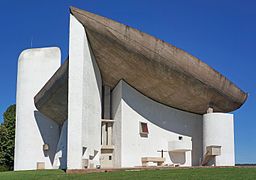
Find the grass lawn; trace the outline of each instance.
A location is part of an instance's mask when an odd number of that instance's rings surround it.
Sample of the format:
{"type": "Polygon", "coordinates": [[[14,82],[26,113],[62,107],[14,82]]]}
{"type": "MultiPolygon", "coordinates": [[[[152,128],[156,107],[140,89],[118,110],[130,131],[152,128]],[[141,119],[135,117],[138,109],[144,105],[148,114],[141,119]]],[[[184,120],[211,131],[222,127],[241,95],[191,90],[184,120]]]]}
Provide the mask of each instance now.
{"type": "Polygon", "coordinates": [[[42,179],[50,180],[83,179],[89,180],[91,179],[95,180],[106,179],[123,179],[127,180],[142,179],[148,180],[153,179],[163,180],[164,179],[184,179],[188,180],[195,179],[201,179],[205,180],[210,179],[226,179],[230,180],[239,179],[243,180],[250,179],[256,179],[256,168],[197,168],[189,169],[176,169],[154,170],[132,171],[125,171],[113,172],[101,173],[79,174],[67,174],[60,170],[53,170],[31,171],[9,172],[0,172],[0,180],[11,179],[19,180],[42,179]]]}

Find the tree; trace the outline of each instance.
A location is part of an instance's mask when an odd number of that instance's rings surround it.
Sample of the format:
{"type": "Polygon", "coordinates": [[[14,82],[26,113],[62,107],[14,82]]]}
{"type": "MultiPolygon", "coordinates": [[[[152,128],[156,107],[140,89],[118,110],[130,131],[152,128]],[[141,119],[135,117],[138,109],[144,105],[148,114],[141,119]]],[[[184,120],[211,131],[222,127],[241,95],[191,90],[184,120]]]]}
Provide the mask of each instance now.
{"type": "Polygon", "coordinates": [[[14,155],[15,135],[15,128],[16,110],[16,104],[9,106],[3,115],[4,119],[3,123],[0,126],[0,166],[5,167],[9,170],[13,170],[14,160],[14,155]]]}

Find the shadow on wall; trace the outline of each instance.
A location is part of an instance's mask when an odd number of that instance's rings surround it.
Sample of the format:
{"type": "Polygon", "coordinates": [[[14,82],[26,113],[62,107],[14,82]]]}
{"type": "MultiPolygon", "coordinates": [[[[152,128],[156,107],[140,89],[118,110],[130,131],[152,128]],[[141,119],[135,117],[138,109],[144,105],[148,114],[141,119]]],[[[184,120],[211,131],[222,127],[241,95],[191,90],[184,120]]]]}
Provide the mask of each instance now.
{"type": "Polygon", "coordinates": [[[178,164],[182,165],[186,163],[186,153],[184,152],[169,152],[169,155],[171,160],[174,164],[178,164]]]}
{"type": "Polygon", "coordinates": [[[144,118],[161,128],[178,134],[192,137],[193,142],[192,145],[192,165],[199,165],[200,158],[202,157],[202,116],[196,114],[190,113],[172,108],[157,102],[145,96],[128,84],[121,79],[123,88],[122,87],[123,94],[122,92],[122,97],[126,104],[139,114],[144,118]]]}
{"type": "Polygon", "coordinates": [[[58,167],[60,169],[66,169],[67,167],[67,119],[62,126],[61,129],[61,131],[60,136],[56,151],[54,166],[57,168],[58,167]]]}
{"type": "Polygon", "coordinates": [[[34,111],[34,115],[39,131],[44,143],[44,144],[48,144],[49,148],[48,152],[43,150],[43,144],[41,150],[42,150],[45,156],[45,157],[49,157],[49,159],[52,165],[53,165],[54,159],[58,141],[59,139],[59,126],[53,121],[48,118],[38,111],[34,111]]]}
{"type": "Polygon", "coordinates": [[[95,59],[95,57],[92,51],[90,43],[89,44],[89,48],[90,54],[92,58],[92,63],[94,71],[95,72],[99,72],[99,74],[97,73],[95,73],[96,80],[98,88],[98,92],[101,96],[101,85],[102,87],[101,82],[102,82],[101,77],[100,71],[98,67],[98,65],[95,59]]]}

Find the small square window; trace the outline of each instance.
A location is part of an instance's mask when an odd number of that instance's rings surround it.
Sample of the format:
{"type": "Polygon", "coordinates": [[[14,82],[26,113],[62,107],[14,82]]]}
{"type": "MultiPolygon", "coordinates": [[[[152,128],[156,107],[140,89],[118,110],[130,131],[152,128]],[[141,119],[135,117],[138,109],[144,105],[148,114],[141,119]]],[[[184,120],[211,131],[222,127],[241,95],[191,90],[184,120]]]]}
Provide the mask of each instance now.
{"type": "Polygon", "coordinates": [[[141,122],[140,123],[140,134],[148,134],[149,133],[147,123],[141,122]]]}
{"type": "Polygon", "coordinates": [[[181,136],[179,136],[179,140],[182,140],[184,138],[181,136]]]}

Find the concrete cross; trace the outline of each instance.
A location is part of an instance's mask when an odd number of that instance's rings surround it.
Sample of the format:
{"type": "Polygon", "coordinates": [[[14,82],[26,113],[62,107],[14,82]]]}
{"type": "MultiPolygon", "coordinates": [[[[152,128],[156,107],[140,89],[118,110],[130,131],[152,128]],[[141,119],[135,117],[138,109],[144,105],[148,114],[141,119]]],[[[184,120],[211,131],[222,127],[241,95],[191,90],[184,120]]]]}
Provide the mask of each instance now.
{"type": "Polygon", "coordinates": [[[161,152],[161,156],[163,159],[163,154],[164,152],[168,152],[169,151],[165,151],[162,149],[163,150],[159,150],[156,152],[161,152]]]}

